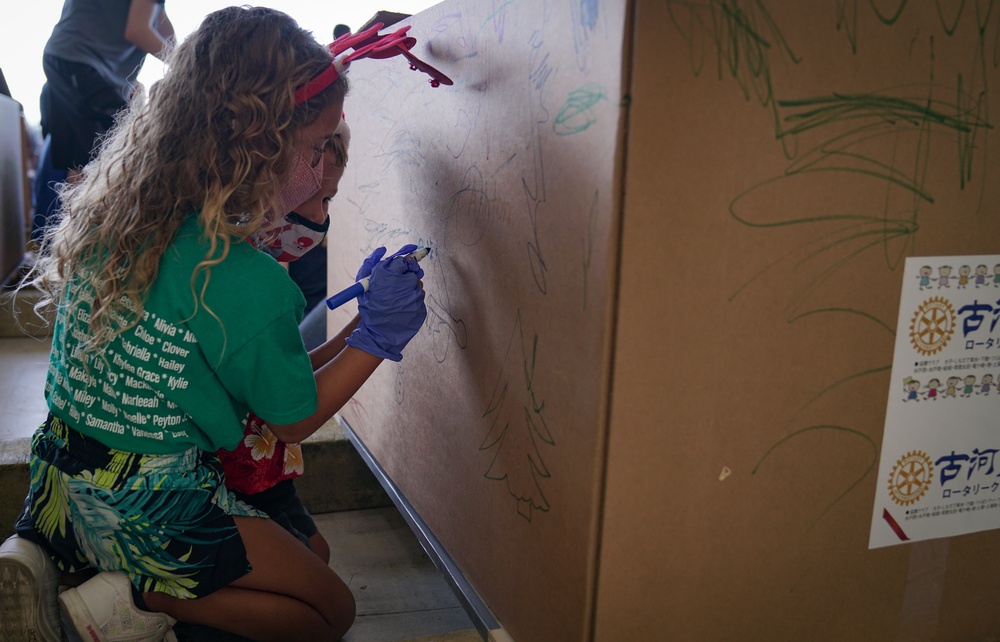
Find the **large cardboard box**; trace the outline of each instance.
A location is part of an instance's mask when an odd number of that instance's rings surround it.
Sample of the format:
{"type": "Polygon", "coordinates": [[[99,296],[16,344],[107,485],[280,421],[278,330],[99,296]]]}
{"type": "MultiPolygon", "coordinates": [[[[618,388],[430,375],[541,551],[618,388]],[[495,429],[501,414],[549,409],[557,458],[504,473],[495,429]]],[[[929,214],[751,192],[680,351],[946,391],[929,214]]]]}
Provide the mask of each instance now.
{"type": "MultiPolygon", "coordinates": [[[[419,42],[415,52],[456,81],[435,89],[398,59],[357,62],[345,110],[354,132],[349,164],[332,212],[330,288],[349,285],[361,260],[375,247],[422,243],[433,250],[423,262],[429,319],[398,364],[386,362],[342,414],[511,637],[520,642],[563,640],[983,640],[1000,635],[998,533],[993,531],[872,550],[868,544],[886,406],[903,267],[906,256],[1000,254],[1000,171],[992,145],[1000,76],[995,61],[1000,15],[966,3],[807,3],[790,0],[738,3],[656,1],[483,3],[448,0],[407,20],[419,42]]],[[[330,314],[333,332],[355,311],[349,305],[330,314]]]]}

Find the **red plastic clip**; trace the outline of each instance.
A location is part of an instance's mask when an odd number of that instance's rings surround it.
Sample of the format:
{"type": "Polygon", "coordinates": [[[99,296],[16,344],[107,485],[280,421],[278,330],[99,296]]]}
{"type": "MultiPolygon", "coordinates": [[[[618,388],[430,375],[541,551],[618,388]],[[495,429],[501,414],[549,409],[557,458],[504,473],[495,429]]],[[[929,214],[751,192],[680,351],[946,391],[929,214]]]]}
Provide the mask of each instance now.
{"type": "Polygon", "coordinates": [[[354,61],[365,58],[378,59],[386,59],[401,55],[408,59],[410,70],[421,71],[431,76],[429,82],[432,87],[443,85],[453,85],[453,81],[440,71],[416,57],[411,51],[416,42],[415,38],[406,34],[411,27],[405,26],[389,34],[381,35],[377,32],[383,27],[383,23],[376,23],[367,29],[357,34],[345,34],[328,45],[332,60],[330,66],[307,83],[298,88],[295,93],[295,104],[300,104],[311,98],[334,82],[348,67],[354,61]]]}

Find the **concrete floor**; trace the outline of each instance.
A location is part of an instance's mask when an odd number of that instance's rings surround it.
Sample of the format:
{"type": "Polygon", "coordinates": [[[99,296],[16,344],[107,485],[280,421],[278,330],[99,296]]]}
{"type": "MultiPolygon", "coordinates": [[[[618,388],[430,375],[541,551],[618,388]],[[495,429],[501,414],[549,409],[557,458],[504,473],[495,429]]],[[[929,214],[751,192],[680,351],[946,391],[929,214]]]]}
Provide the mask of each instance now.
{"type": "Polygon", "coordinates": [[[483,640],[445,580],[422,549],[402,517],[394,507],[322,514],[316,517],[319,529],[331,545],[331,566],[350,587],[357,601],[357,616],[355,624],[345,637],[345,642],[382,642],[421,639],[455,642],[470,642],[483,640]]]}
{"type": "Polygon", "coordinates": [[[3,417],[0,421],[0,442],[29,437],[45,418],[46,412],[43,395],[50,343],[49,339],[39,339],[28,337],[0,337],[0,406],[3,410],[3,417]]]}
{"type": "MultiPolygon", "coordinates": [[[[474,642],[482,639],[444,577],[425,553],[404,519],[393,506],[325,513],[314,516],[332,551],[331,565],[351,587],[357,601],[358,615],[354,626],[345,638],[345,642],[474,642]]],[[[0,432],[0,446],[27,448],[27,439],[46,416],[43,391],[49,344],[48,340],[25,337],[0,337],[0,407],[3,411],[0,432]]],[[[24,488],[0,489],[18,495],[17,501],[23,500],[24,488]]]]}

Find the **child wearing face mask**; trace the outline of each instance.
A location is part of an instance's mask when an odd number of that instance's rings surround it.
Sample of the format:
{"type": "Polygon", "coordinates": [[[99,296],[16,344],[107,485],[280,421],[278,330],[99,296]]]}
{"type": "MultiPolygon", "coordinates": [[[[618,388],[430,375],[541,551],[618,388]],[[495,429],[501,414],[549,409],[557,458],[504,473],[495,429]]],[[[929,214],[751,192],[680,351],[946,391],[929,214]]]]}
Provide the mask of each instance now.
{"type": "Polygon", "coordinates": [[[290,263],[323,244],[329,227],[328,204],[336,193],[347,162],[351,132],[343,115],[334,134],[323,151],[322,176],[317,187],[306,201],[296,206],[293,201],[304,196],[311,188],[310,181],[299,181],[295,189],[288,192],[285,204],[289,206],[289,213],[265,231],[257,234],[251,239],[258,247],[282,263],[290,263]]]}
{"type": "MultiPolygon", "coordinates": [[[[293,480],[305,471],[301,444],[280,442],[261,418],[252,412],[247,415],[243,440],[235,449],[217,451],[225,474],[226,485],[240,499],[267,514],[312,550],[327,564],[330,558],[329,546],[298,496],[293,480]]],[[[302,205],[296,207],[270,230],[251,239],[259,248],[281,262],[289,263],[321,245],[329,227],[328,204],[335,195],[347,162],[349,139],[349,131],[346,120],[342,119],[324,154],[322,183],[319,191],[302,205]]],[[[335,337],[310,352],[310,359],[314,369],[327,363],[343,351],[346,339],[354,330],[360,318],[355,318],[335,337]]]]}
{"type": "MultiPolygon", "coordinates": [[[[290,214],[273,233],[271,243],[263,248],[286,266],[293,281],[298,285],[306,300],[305,316],[299,326],[306,348],[310,351],[327,341],[327,306],[321,305],[327,297],[327,250],[326,235],[328,224],[324,211],[314,206],[313,211],[318,213],[314,220],[299,213],[290,214]]],[[[331,149],[337,155],[344,154],[344,159],[332,165],[326,164],[325,175],[331,172],[342,172],[346,161],[346,151],[349,145],[350,133],[346,120],[342,121],[331,149]]]]}

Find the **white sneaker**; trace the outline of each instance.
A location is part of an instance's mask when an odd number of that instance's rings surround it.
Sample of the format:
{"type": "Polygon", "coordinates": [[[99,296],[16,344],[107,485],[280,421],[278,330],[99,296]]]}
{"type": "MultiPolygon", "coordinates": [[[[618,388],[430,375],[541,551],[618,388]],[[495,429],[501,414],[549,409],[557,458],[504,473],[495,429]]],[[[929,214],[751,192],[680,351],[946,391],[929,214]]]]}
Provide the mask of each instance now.
{"type": "Polygon", "coordinates": [[[62,607],[63,623],[69,639],[74,640],[73,631],[86,642],[177,642],[171,626],[177,621],[165,614],[140,610],[133,603],[130,579],[122,572],[102,572],[77,587],[69,589],[60,594],[58,599],[62,607]]]}
{"type": "Polygon", "coordinates": [[[57,597],[59,573],[52,561],[42,548],[30,541],[13,534],[0,547],[0,642],[15,642],[32,641],[61,642],[61,633],[57,597]]]}

